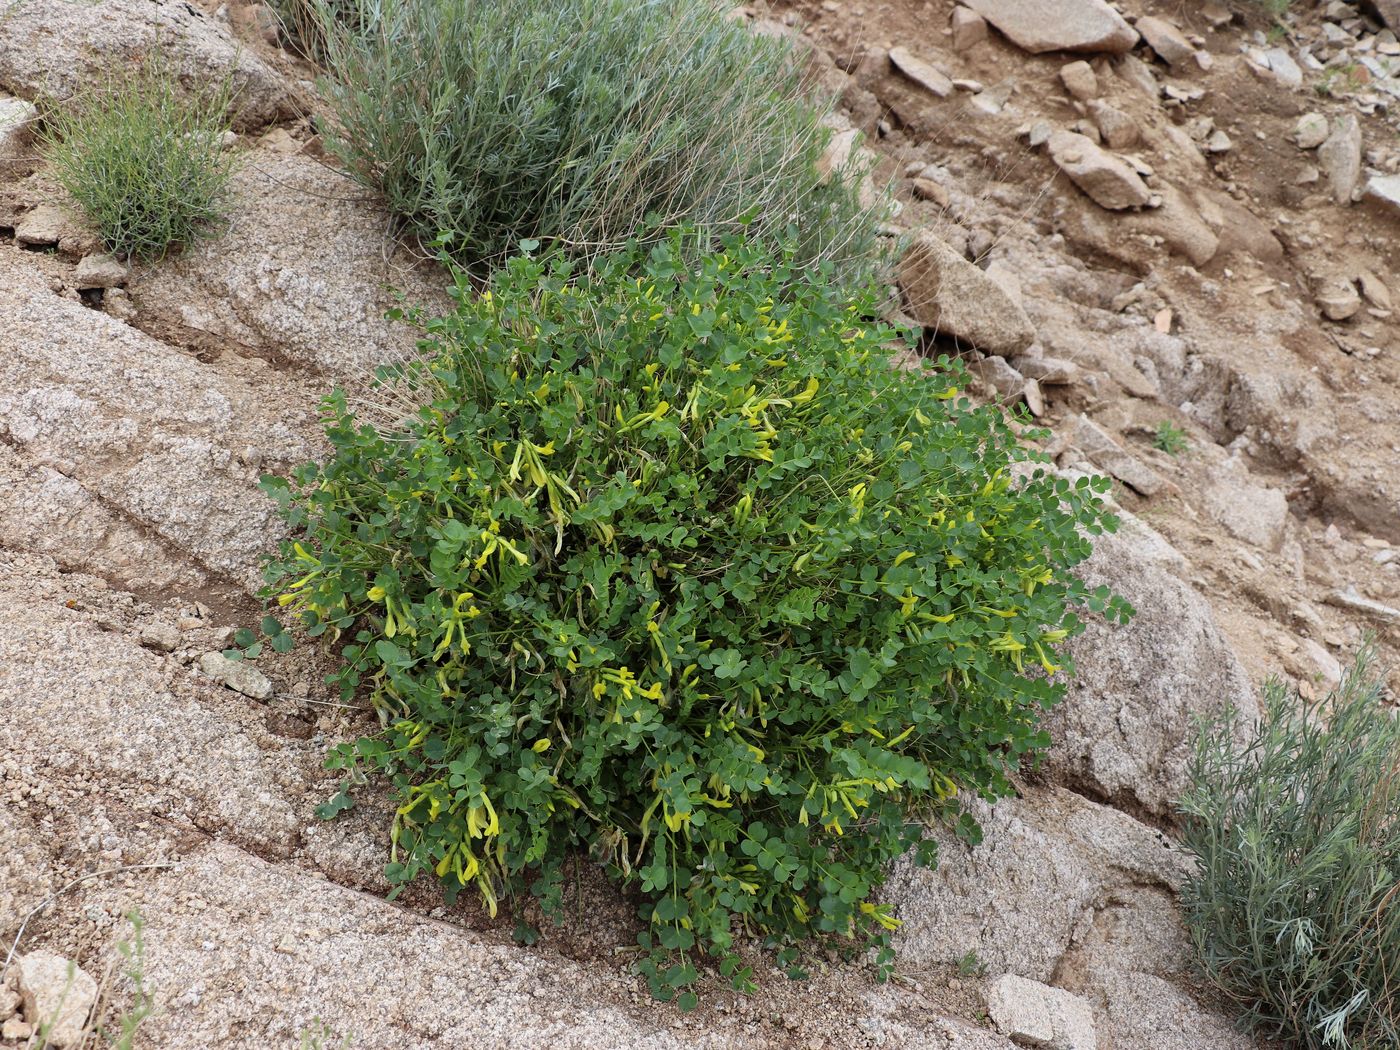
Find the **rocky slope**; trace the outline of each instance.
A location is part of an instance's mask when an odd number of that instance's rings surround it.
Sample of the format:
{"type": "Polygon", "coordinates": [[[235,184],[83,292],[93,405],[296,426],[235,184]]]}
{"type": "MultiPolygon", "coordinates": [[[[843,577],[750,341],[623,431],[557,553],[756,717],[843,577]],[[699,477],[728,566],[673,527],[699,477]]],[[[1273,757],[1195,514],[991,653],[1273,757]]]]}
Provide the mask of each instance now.
{"type": "Polygon", "coordinates": [[[279,531],[256,479],[322,453],[316,402],[332,381],[362,388],[372,366],[411,350],[413,331],[381,319],[398,289],[414,302],[442,303],[442,276],[393,241],[375,201],[325,164],[305,113],[314,102],[306,68],[269,42],[263,8],[104,0],[80,21],[64,0],[28,0],[1,20],[0,126],[0,794],[0,948],[7,953],[32,909],[69,887],[26,925],[0,992],[0,1046],[24,1046],[45,1001],[43,950],[78,961],[115,1011],[134,1001],[117,953],[132,908],[145,918],[147,985],[157,1006],[137,1041],[148,1048],[293,1046],[322,1029],[356,1047],[896,1047],[988,1050],[1026,1043],[1084,1050],[1253,1047],[1191,977],[1174,894],[1188,865],[1169,839],[1194,717],[1234,704],[1250,714],[1259,677],[1274,672],[1323,690],[1370,631],[1392,663],[1400,647],[1400,392],[1392,293],[1399,295],[1396,122],[1400,44],[1382,22],[1343,3],[1303,4],[1276,30],[1254,8],[1092,0],[792,2],[746,15],[811,43],[814,78],[840,96],[845,126],[861,130],[902,203],[897,232],[920,235],[923,253],[901,266],[902,310],[925,325],[929,350],[962,353],[988,397],[1025,402],[1053,434],[1046,444],[1064,470],[1112,473],[1125,528],[1101,542],[1085,574],[1124,593],[1141,611],[1128,629],[1093,628],[1075,644],[1080,677],[1050,725],[1057,745],[1017,798],[983,812],[984,844],[946,843],[938,872],[898,868],[887,891],[903,916],[897,980],[879,987],[862,966],[818,956],[806,984],[770,972],[749,999],[712,989],[692,1016],[652,1003],[628,972],[631,907],[581,867],[573,920],[526,948],[468,902],[442,909],[429,888],[397,905],[382,900],[387,816],[372,809],[327,825],[311,812],[334,788],[319,764],[327,748],[366,723],[321,686],[325,657],[307,650],[234,672],[213,655],[256,613],[257,558],[279,531]],[[37,91],[77,85],[148,47],[157,31],[187,78],[236,62],[241,84],[238,204],[226,235],[148,269],[113,269],[63,203],[20,119],[37,91]],[[1174,455],[1152,446],[1163,420],[1183,430],[1188,447],[1174,455]]]}

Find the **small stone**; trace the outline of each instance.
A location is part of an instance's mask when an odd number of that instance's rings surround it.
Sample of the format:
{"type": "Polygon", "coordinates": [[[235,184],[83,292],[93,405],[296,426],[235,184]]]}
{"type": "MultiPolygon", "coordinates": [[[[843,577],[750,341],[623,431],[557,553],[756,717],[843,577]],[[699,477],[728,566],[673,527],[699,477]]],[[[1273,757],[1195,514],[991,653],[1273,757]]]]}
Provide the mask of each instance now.
{"type": "Polygon", "coordinates": [[[1138,19],[1134,26],[1154,52],[1171,66],[1181,66],[1193,60],[1196,50],[1177,27],[1164,19],[1152,16],[1147,16],[1138,19]]]}
{"type": "Polygon", "coordinates": [[[1152,496],[1166,488],[1168,484],[1149,467],[1127,451],[1105,430],[1082,414],[1078,419],[1072,440],[1075,446],[1093,463],[1144,496],[1152,496]]]}
{"type": "Polygon", "coordinates": [[[904,76],[939,98],[946,98],[954,92],[954,86],[952,80],[929,63],[915,55],[907,49],[900,47],[892,49],[889,53],[889,58],[893,66],[904,76]]]}
{"type": "Polygon", "coordinates": [[[270,680],[245,660],[232,661],[219,652],[206,652],[199,659],[199,667],[209,677],[231,689],[257,700],[268,700],[275,690],[270,680]]]}
{"type": "Polygon", "coordinates": [[[1303,74],[1301,69],[1286,49],[1279,47],[1274,47],[1264,53],[1270,69],[1279,83],[1291,90],[1298,90],[1303,85],[1303,74]]]}
{"type": "Polygon", "coordinates": [[[1343,589],[1330,592],[1324,600],[1331,605],[1367,615],[1375,619],[1393,623],[1400,623],[1400,610],[1369,599],[1359,594],[1353,586],[1343,589]]]}
{"type": "Polygon", "coordinates": [[[1022,49],[1034,53],[1065,51],[1124,53],[1131,50],[1139,40],[1138,34],[1106,0],[968,0],[966,5],[978,13],[1022,49]]]}
{"type": "Polygon", "coordinates": [[[39,205],[24,215],[15,228],[15,238],[20,244],[38,247],[57,245],[63,232],[64,218],[59,208],[51,205],[39,205]]]}
{"type": "Polygon", "coordinates": [[[1126,54],[1117,62],[1117,73],[1124,80],[1137,88],[1150,99],[1156,101],[1161,90],[1155,74],[1149,66],[1134,55],[1126,54]]]}
{"type": "Polygon", "coordinates": [[[1092,1008],[1087,1001],[1071,993],[1008,973],[993,982],[987,992],[987,1011],[998,1030],[1016,1043],[1053,1050],[1096,1050],[1097,1041],[1092,1008]]]}
{"type": "Polygon", "coordinates": [[[1008,363],[1005,358],[998,356],[989,356],[982,360],[970,362],[967,366],[969,372],[1002,397],[1009,400],[1021,396],[1025,386],[1025,378],[1008,363]]]}
{"type": "Polygon", "coordinates": [[[1001,112],[1009,100],[1014,88],[1014,82],[1008,79],[972,97],[969,104],[972,108],[990,115],[995,115],[1001,112]]]}
{"type": "Polygon", "coordinates": [[[1152,197],[1150,190],[1134,170],[1120,158],[1105,151],[1083,135],[1062,131],[1052,135],[1047,142],[1051,157],[1059,168],[1084,192],[1100,206],[1110,210],[1120,210],[1147,205],[1152,197]]]}
{"type": "Polygon", "coordinates": [[[952,83],[955,89],[974,94],[981,93],[985,87],[982,82],[974,79],[966,78],[961,78],[957,79],[953,79],[952,83]]]}
{"type": "Polygon", "coordinates": [[[1294,181],[1295,185],[1309,185],[1317,183],[1321,177],[1321,172],[1315,165],[1305,165],[1299,172],[1294,181]]]}
{"type": "Polygon", "coordinates": [[[10,1017],[0,1027],[0,1039],[9,1040],[26,1040],[32,1035],[32,1029],[30,1025],[18,1017],[10,1017]]]}
{"type": "Polygon", "coordinates": [[[1070,361],[1057,358],[1027,355],[1013,358],[1012,365],[1018,372],[1042,385],[1069,385],[1078,381],[1081,373],[1078,365],[1070,361]]]}
{"type": "Polygon", "coordinates": [[[37,119],[39,113],[33,103],[22,99],[0,95],[0,159],[15,156],[28,137],[30,128],[37,119]]]}
{"type": "Polygon", "coordinates": [[[138,634],[138,641],[144,647],[161,652],[172,652],[179,646],[181,639],[180,631],[173,625],[164,621],[156,621],[143,627],[138,634]]]}
{"type": "Polygon", "coordinates": [[[1321,168],[1327,176],[1333,199],[1338,205],[1349,205],[1353,200],[1361,176],[1362,136],[1359,123],[1355,115],[1349,113],[1339,116],[1332,126],[1329,136],[1317,150],[1321,168]]]}
{"type": "Polygon", "coordinates": [[[1362,307],[1360,295],[1351,281],[1340,277],[1329,277],[1320,282],[1314,297],[1324,316],[1333,321],[1342,321],[1354,316],[1362,307]]]}
{"type": "Polygon", "coordinates": [[[1224,131],[1217,129],[1208,137],[1205,148],[1207,152],[1214,154],[1228,152],[1233,146],[1232,141],[1224,131]]]}
{"type": "Polygon", "coordinates": [[[949,206],[950,198],[948,190],[938,182],[925,178],[915,178],[912,182],[912,189],[915,196],[922,200],[929,201],[945,208],[949,206]]]}
{"type": "Polygon", "coordinates": [[[1342,668],[1338,660],[1321,645],[1311,639],[1304,639],[1300,642],[1298,655],[1308,676],[1315,679],[1321,687],[1323,692],[1330,692],[1340,684],[1342,676],[1342,668]]]}
{"type": "Polygon", "coordinates": [[[86,1020],[97,996],[97,982],[73,962],[46,950],[35,950],[18,959],[19,989],[23,1000],[25,1017],[30,1026],[43,1028],[47,1034],[47,1045],[58,1049],[78,1045],[84,1037],[86,1020]]]}
{"type": "Polygon", "coordinates": [[[1374,176],[1369,179],[1365,187],[1364,194],[1365,199],[1379,204],[1400,213],[1400,175],[1390,175],[1388,176],[1374,176]]]}
{"type": "Polygon", "coordinates": [[[860,132],[852,128],[833,129],[833,133],[821,155],[817,160],[815,165],[819,184],[825,185],[829,183],[834,174],[847,166],[855,155],[860,137],[860,132]]]}
{"type": "Polygon", "coordinates": [[[1141,138],[1141,131],[1136,121],[1125,112],[1099,100],[1095,100],[1088,103],[1090,113],[1097,129],[1104,143],[1114,150],[1128,149],[1139,142],[1141,138]]]}
{"type": "Polygon", "coordinates": [[[1026,129],[1026,137],[1031,148],[1037,148],[1046,143],[1055,130],[1054,126],[1050,122],[1043,120],[1037,120],[1026,129]]]}
{"type": "Polygon", "coordinates": [[[952,46],[955,51],[965,51],[986,40],[988,36],[988,26],[986,20],[967,7],[956,6],[951,16],[952,38],[952,46]]]}
{"type": "Polygon", "coordinates": [[[86,255],[78,264],[74,273],[74,284],[78,289],[100,288],[111,288],[125,285],[129,279],[130,271],[129,266],[109,254],[86,255]]]}
{"type": "Polygon", "coordinates": [[[273,129],[265,134],[260,141],[261,146],[277,153],[292,154],[299,153],[303,145],[287,129],[278,127],[273,129]]]}
{"type": "Polygon", "coordinates": [[[912,240],[899,265],[899,281],[911,316],[921,325],[989,353],[1003,355],[1021,353],[1034,339],[1034,329],[1025,314],[1006,289],[929,231],[922,231],[912,240]]]}
{"type": "Polygon", "coordinates": [[[1368,270],[1362,270],[1358,275],[1358,281],[1362,295],[1375,306],[1384,310],[1389,310],[1393,309],[1391,296],[1387,286],[1378,276],[1368,270]]]}
{"type": "Polygon", "coordinates": [[[1099,89],[1097,76],[1087,61],[1079,60],[1067,64],[1061,68],[1059,75],[1062,82],[1071,96],[1082,101],[1086,101],[1097,96],[1099,89]]]}
{"type": "Polygon", "coordinates": [[[1302,149],[1314,149],[1321,145],[1329,137],[1329,124],[1325,116],[1319,113],[1313,112],[1300,117],[1293,134],[1296,145],[1302,149]]]}

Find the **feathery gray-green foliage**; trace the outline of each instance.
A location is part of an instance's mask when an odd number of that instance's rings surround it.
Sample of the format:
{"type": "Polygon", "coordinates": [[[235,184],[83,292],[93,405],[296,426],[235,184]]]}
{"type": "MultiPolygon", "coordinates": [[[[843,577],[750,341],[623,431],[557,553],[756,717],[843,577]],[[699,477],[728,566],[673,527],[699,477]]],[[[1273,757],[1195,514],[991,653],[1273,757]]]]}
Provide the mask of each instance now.
{"type": "Polygon", "coordinates": [[[109,251],[121,256],[157,260],[173,247],[209,234],[222,214],[233,162],[222,146],[231,96],[230,80],[193,94],[184,90],[156,56],[136,70],[114,77],[81,97],[51,107],[44,132],[47,155],[60,182],[88,217],[109,251]]]}
{"type": "Polygon", "coordinates": [[[589,256],[624,243],[644,226],[659,234],[680,223],[717,235],[746,227],[750,237],[798,227],[806,257],[862,267],[874,255],[883,202],[862,206],[857,188],[861,173],[850,164],[822,186],[815,169],[831,131],[822,124],[824,108],[803,98],[802,61],[789,42],[757,35],[728,17],[728,5],[716,0],[285,0],[298,11],[303,37],[329,72],[324,86],[337,118],[326,139],[332,152],[363,182],[384,192],[391,209],[425,240],[443,236],[452,252],[468,262],[498,259],[526,238],[564,244],[573,254],[589,256]]]}
{"type": "Polygon", "coordinates": [[[1275,682],[1266,685],[1266,717],[1242,752],[1234,745],[1226,722],[1205,729],[1194,760],[1193,787],[1181,803],[1186,819],[1183,842],[1198,857],[1199,869],[1183,890],[1185,917],[1206,975],[1243,1008],[1246,1022],[1258,1030],[1282,1035],[1309,1049],[1379,1050],[1400,1045],[1400,770],[1400,722],[1378,702],[1382,680],[1372,672],[1370,651],[1361,654],[1342,685],[1320,704],[1307,704],[1275,682]]]}

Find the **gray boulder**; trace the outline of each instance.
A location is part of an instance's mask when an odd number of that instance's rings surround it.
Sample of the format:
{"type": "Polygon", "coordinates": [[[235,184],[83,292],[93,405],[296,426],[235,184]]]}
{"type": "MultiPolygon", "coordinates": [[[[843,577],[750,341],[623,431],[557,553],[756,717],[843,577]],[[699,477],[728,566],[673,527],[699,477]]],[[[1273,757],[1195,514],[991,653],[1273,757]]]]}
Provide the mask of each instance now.
{"type": "Polygon", "coordinates": [[[364,379],[379,365],[411,355],[419,333],[407,323],[386,321],[384,312],[400,304],[394,293],[402,293],[410,303],[432,309],[447,310],[446,277],[436,266],[425,264],[391,239],[389,215],[363,199],[366,191],[341,174],[309,156],[257,149],[234,178],[231,224],[243,234],[205,241],[133,279],[128,290],[142,314],[174,319],[191,331],[235,341],[259,356],[284,357],[341,378],[364,379]]]}
{"type": "Polygon", "coordinates": [[[1093,796],[1164,818],[1172,817],[1175,802],[1187,786],[1187,772],[1199,716],[1214,716],[1234,704],[1242,722],[1259,716],[1256,689],[1217,625],[1204,597],[1173,573],[1170,562],[1149,560],[1153,551],[1170,545],[1142,542],[1137,535],[1153,531],[1134,518],[1129,530],[1094,538],[1094,554],[1078,571],[1090,587],[1106,585],[1132,603],[1138,614],[1126,626],[1108,626],[1090,616],[1084,633],[1071,641],[1069,650],[1077,670],[1063,701],[1046,722],[1054,744],[1045,761],[1052,777],[1093,796]]]}
{"type": "Polygon", "coordinates": [[[1059,169],[1099,206],[1111,210],[1120,210],[1148,205],[1153,195],[1137,172],[1126,161],[1103,149],[1086,136],[1067,131],[1058,131],[1050,136],[1047,145],[1051,158],[1059,169]]]}
{"type": "Polygon", "coordinates": [[[899,280],[910,315],[922,325],[989,353],[1003,356],[1019,353],[1034,341],[1034,330],[1024,312],[1005,288],[929,231],[922,231],[912,241],[900,263],[899,280]]]}
{"type": "Polygon", "coordinates": [[[95,0],[83,4],[65,0],[24,0],[6,5],[1,26],[4,46],[0,48],[0,88],[21,96],[66,99],[124,67],[129,68],[159,45],[162,57],[183,86],[204,91],[230,77],[235,94],[235,110],[239,127],[259,126],[294,114],[295,105],[288,83],[266,63],[230,35],[227,25],[188,3],[160,0],[95,0]]]}
{"type": "Polygon", "coordinates": [[[1131,50],[1139,39],[1138,33],[1105,0],[966,0],[967,5],[1024,50],[1032,52],[1065,51],[1122,53],[1131,50]]]}

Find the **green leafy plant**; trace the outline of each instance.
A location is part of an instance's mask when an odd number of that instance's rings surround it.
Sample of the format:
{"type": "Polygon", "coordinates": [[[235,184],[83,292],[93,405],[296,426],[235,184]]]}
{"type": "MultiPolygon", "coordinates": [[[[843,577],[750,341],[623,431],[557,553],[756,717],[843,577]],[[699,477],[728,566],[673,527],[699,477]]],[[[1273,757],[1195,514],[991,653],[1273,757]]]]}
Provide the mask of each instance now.
{"type": "Polygon", "coordinates": [[[43,131],[48,155],[58,180],[86,214],[109,251],[124,257],[159,259],[172,248],[210,233],[222,215],[233,162],[222,146],[231,94],[230,79],[195,93],[184,90],[156,56],[140,67],[72,100],[51,107],[43,131]]]}
{"type": "Polygon", "coordinates": [[[426,241],[442,238],[461,260],[498,260],[522,238],[550,239],[583,256],[625,243],[645,221],[657,231],[683,223],[720,231],[782,231],[801,221],[801,251],[810,259],[829,258],[859,269],[877,253],[876,227],[888,204],[882,199],[863,206],[856,186],[865,171],[853,163],[822,179],[816,169],[831,132],[822,124],[823,108],[803,102],[801,63],[790,43],[757,35],[733,21],[725,0],[497,0],[286,0],[314,14],[302,37],[312,39],[328,72],[324,88],[337,119],[326,127],[328,148],[363,182],[383,192],[392,210],[426,241]]]}
{"type": "Polygon", "coordinates": [[[120,1012],[113,1026],[104,1027],[103,1034],[115,1050],[132,1050],[140,1028],[155,1011],[155,1002],[147,983],[145,963],[144,917],[134,909],[126,917],[132,928],[131,939],[117,943],[117,951],[124,965],[125,976],[132,988],[133,1001],[130,1007],[120,1012]]]}
{"type": "Polygon", "coordinates": [[[300,1035],[300,1050],[349,1050],[354,1045],[351,1036],[338,1036],[319,1018],[315,1018],[312,1026],[302,1031],[300,1035]]]}
{"type": "Polygon", "coordinates": [[[986,963],[981,958],[974,948],[970,950],[957,960],[956,970],[960,978],[981,978],[986,976],[988,971],[986,963]]]}
{"type": "Polygon", "coordinates": [[[1154,433],[1152,443],[1154,448],[1173,456],[1178,455],[1189,447],[1185,431],[1170,420],[1162,420],[1158,425],[1154,433]]]}
{"type": "Polygon", "coordinates": [[[1340,687],[1320,703],[1310,705],[1275,681],[1265,686],[1266,717],[1241,751],[1231,729],[1232,715],[1204,728],[1195,756],[1191,790],[1180,804],[1185,817],[1184,845],[1198,858],[1198,868],[1183,890],[1185,917],[1205,974],[1241,1007],[1250,1026],[1312,1048],[1380,1049],[1400,1046],[1400,905],[1400,722],[1378,702],[1382,687],[1367,650],[1360,655],[1340,687]]]}
{"type": "MultiPolygon", "coordinates": [[[[264,484],[298,535],[268,567],[269,596],[300,617],[308,635],[345,640],[339,681],[346,696],[367,688],[387,728],[334,751],[330,767],[387,775],[398,797],[389,878],[397,884],[434,872],[451,896],[473,885],[493,912],[500,896],[530,890],[557,916],[564,859],[585,849],[641,896],[643,971],[656,995],[693,1006],[697,956],[709,954],[738,989],[752,980],[735,947],[745,934],[787,945],[778,960],[800,975],[792,942],[811,933],[874,943],[885,966],[895,917],[873,898],[886,862],[912,849],[924,864],[935,858],[923,821],[945,815],[971,838],[976,824],[957,813],[959,797],[1001,797],[1021,759],[1048,743],[1039,718],[1060,697],[1058,645],[1083,626],[1073,610],[1082,605],[1125,620],[1130,608],[1103,588],[1090,592],[1069,570],[1090,552],[1089,535],[1117,524],[1103,509],[1104,479],[1069,482],[1035,468],[1001,413],[958,397],[962,374],[944,358],[933,375],[907,375],[888,362],[894,332],[871,323],[874,295],[846,299],[826,273],[732,237],[711,253],[676,232],[652,248],[636,243],[578,270],[561,256],[513,258],[482,295],[456,270],[456,311],[427,323],[426,360],[383,376],[382,400],[404,414],[373,424],[354,414],[340,391],[326,401],[333,458],[264,484]]],[[[353,805],[348,783],[321,811],[328,818],[353,805]]]]}

